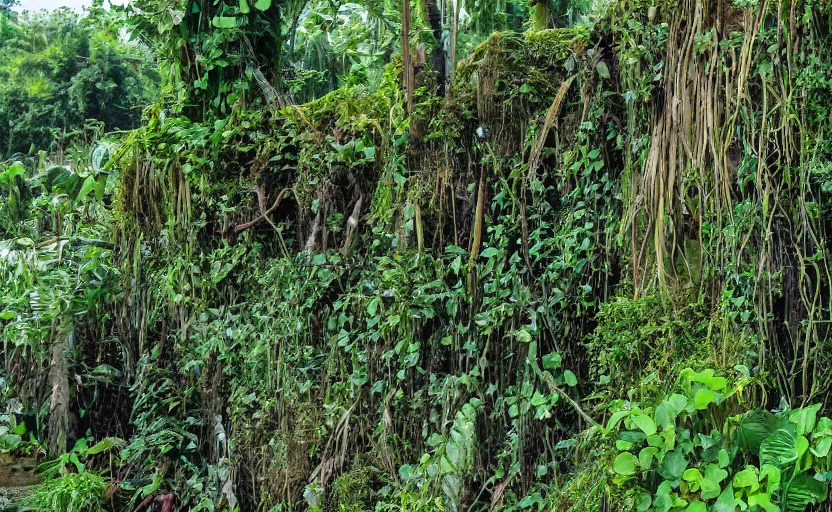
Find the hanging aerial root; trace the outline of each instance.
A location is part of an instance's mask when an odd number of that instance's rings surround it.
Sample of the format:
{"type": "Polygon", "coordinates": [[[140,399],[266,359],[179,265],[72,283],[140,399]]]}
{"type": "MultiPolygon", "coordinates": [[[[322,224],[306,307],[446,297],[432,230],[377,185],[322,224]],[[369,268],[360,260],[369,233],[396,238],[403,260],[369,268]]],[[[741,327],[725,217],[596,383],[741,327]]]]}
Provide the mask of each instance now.
{"type": "Polygon", "coordinates": [[[561,85],[554,100],[545,117],[543,125],[532,150],[529,162],[529,178],[533,175],[539,166],[542,152],[545,146],[546,140],[550,131],[556,124],[559,111],[562,103],[571,84],[578,75],[576,74],[566,79],[561,85]]]}

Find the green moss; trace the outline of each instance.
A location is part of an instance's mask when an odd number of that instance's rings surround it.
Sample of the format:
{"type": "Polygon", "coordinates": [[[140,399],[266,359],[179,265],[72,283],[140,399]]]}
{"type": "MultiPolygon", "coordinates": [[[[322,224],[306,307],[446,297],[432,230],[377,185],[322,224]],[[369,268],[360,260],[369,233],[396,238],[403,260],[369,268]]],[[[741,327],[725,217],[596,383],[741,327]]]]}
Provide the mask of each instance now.
{"type": "Polygon", "coordinates": [[[626,390],[643,377],[658,375],[673,376],[678,369],[687,366],[698,366],[711,356],[711,347],[707,339],[708,323],[705,306],[697,303],[682,305],[677,309],[665,307],[658,295],[650,294],[638,298],[626,297],[616,297],[602,304],[596,316],[598,325],[588,339],[587,347],[590,354],[591,370],[595,379],[608,383],[611,390],[626,390]]]}
{"type": "Polygon", "coordinates": [[[590,29],[583,24],[575,27],[551,29],[538,31],[530,31],[525,34],[525,50],[528,56],[540,63],[546,62],[551,65],[565,60],[572,55],[582,55],[586,48],[590,43],[590,29]]]}
{"type": "Polygon", "coordinates": [[[356,460],[353,468],[341,475],[333,482],[327,512],[362,512],[374,509],[376,498],[375,490],[379,487],[385,476],[379,469],[366,463],[363,459],[356,460]]]}

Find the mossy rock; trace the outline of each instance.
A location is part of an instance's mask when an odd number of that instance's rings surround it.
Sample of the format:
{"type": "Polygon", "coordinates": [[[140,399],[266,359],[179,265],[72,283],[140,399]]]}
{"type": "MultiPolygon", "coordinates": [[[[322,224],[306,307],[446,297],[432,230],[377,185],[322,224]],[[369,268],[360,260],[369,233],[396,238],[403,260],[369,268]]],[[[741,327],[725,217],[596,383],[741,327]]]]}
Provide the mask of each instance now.
{"type": "Polygon", "coordinates": [[[36,464],[35,459],[17,458],[8,454],[0,454],[0,511],[12,511],[19,510],[22,505],[22,501],[31,493],[42,480],[33,472],[36,464]]]}

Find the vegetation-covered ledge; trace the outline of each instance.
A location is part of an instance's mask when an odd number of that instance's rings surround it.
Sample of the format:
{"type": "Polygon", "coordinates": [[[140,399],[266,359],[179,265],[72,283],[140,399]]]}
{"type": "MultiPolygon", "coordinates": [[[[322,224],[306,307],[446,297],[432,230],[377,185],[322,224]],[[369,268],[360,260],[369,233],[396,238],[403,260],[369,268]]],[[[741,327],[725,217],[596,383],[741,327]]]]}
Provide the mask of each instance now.
{"type": "Polygon", "coordinates": [[[0,449],[43,458],[46,481],[30,504],[49,511],[48,499],[86,485],[95,509],[380,511],[545,510],[808,510],[827,501],[830,449],[828,204],[830,197],[830,6],[820,2],[616,1],[592,8],[556,2],[172,2],[141,0],[124,14],[130,31],[157,52],[163,93],[146,111],[142,126],[98,147],[88,165],[50,167],[50,156],[0,164],[1,295],[5,393],[23,405],[5,416],[16,437],[0,449]]]}

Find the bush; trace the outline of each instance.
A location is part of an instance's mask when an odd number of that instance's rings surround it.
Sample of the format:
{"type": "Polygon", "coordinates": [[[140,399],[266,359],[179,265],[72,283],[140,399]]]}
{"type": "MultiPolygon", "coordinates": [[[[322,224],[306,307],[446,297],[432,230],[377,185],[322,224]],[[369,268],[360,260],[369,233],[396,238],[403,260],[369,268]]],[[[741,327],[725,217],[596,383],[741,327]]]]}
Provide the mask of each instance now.
{"type": "Polygon", "coordinates": [[[52,512],[58,511],[67,512],[96,512],[103,511],[104,495],[109,485],[100,475],[90,472],[69,473],[44,483],[28,498],[27,509],[35,511],[52,512]]]}

